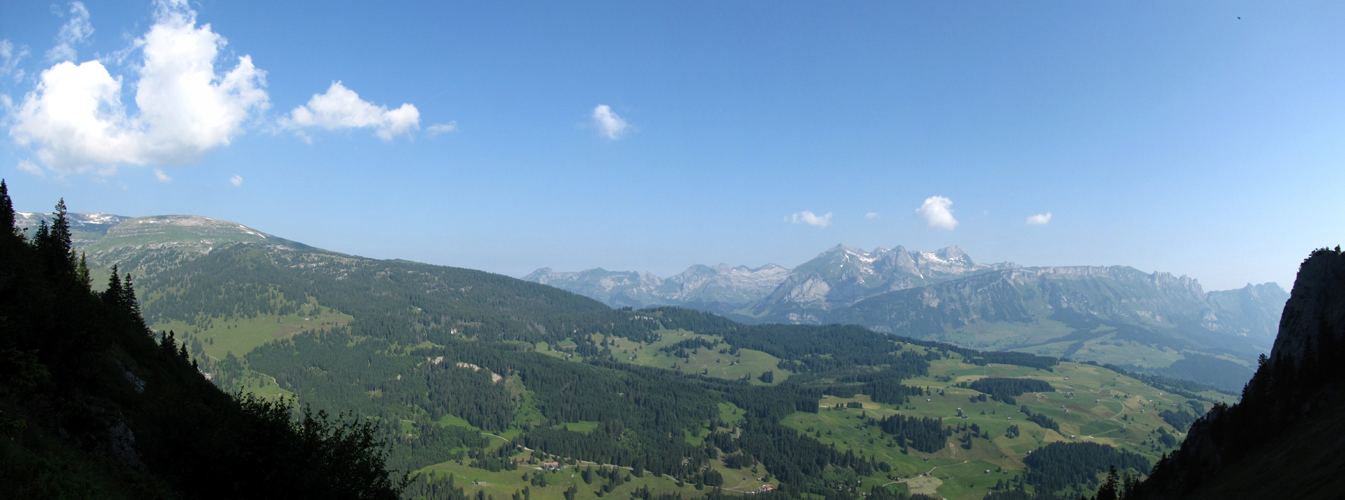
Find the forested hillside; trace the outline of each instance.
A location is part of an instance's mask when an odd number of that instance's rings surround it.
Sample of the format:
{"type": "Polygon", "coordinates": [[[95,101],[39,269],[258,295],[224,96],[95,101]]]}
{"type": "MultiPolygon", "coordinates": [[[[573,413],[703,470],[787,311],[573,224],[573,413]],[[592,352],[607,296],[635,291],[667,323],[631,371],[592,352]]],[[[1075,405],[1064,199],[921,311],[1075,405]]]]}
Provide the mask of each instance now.
{"type": "Polygon", "coordinates": [[[87,266],[71,249],[71,226],[60,203],[50,225],[42,221],[30,241],[19,232],[5,183],[0,186],[0,498],[290,498],[303,497],[397,499],[403,482],[386,470],[382,446],[375,438],[376,426],[367,421],[304,411],[297,420],[289,403],[228,395],[209,383],[174,336],[157,336],[144,325],[130,277],[112,274],[104,293],[92,292],[87,266]]]}

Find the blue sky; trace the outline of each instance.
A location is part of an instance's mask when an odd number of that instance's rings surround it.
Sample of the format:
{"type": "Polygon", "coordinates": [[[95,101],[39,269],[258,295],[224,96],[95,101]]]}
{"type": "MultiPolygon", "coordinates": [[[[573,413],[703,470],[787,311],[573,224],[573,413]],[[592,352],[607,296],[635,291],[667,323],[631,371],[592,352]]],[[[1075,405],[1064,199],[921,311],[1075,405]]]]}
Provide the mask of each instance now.
{"type": "Polygon", "coordinates": [[[666,276],[698,263],[797,265],[831,246],[933,248],[961,244],[976,260],[1034,265],[1125,265],[1194,276],[1212,290],[1274,280],[1287,288],[1309,250],[1345,241],[1345,6],[1337,3],[1136,2],[846,2],[485,2],[426,6],[410,2],[90,2],[0,4],[0,91],[4,98],[0,167],[20,211],[47,210],[62,196],[73,210],[138,215],[189,213],[224,219],[327,249],[380,258],[399,258],[521,275],[537,268],[647,270],[666,276]]]}

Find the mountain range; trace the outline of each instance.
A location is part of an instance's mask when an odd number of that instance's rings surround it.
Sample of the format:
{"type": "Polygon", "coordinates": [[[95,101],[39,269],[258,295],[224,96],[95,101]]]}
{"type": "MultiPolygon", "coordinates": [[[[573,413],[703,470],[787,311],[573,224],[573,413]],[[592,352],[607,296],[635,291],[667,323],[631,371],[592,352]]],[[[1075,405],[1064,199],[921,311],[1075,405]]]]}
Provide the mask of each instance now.
{"type": "Polygon", "coordinates": [[[758,268],[697,265],[667,280],[647,273],[589,270],[575,273],[541,269],[522,278],[589,296],[615,307],[681,306],[717,313],[745,323],[858,324],[879,331],[985,349],[1005,349],[1105,363],[1202,382],[1235,391],[1250,378],[1256,356],[1270,350],[1287,293],[1273,282],[1232,290],[1205,292],[1196,279],[1159,272],[1147,273],[1125,266],[1026,267],[1011,263],[979,264],[957,245],[932,252],[880,248],[870,251],[839,245],[792,269],[770,264],[758,268]]]}
{"type": "MultiPolygon", "coordinates": [[[[715,313],[747,324],[858,324],[877,331],[983,349],[1010,350],[1117,365],[1128,370],[1186,379],[1236,392],[1252,374],[1256,356],[1270,349],[1287,293],[1273,282],[1234,290],[1205,292],[1196,280],[1164,273],[1145,273],[1130,267],[1026,267],[1011,263],[979,264],[957,245],[930,252],[897,248],[868,251],[839,245],[792,269],[770,264],[757,267],[696,265],[668,279],[646,273],[593,270],[569,273],[540,268],[522,279],[590,297],[613,307],[643,308],[672,305],[715,313]]],[[[72,243],[94,263],[94,283],[103,283],[112,264],[146,279],[209,254],[214,249],[240,243],[253,244],[347,264],[366,260],[318,249],[230,222],[192,215],[133,217],[105,214],[71,213],[72,243]]],[[[32,233],[50,214],[16,213],[16,225],[32,233]]]]}

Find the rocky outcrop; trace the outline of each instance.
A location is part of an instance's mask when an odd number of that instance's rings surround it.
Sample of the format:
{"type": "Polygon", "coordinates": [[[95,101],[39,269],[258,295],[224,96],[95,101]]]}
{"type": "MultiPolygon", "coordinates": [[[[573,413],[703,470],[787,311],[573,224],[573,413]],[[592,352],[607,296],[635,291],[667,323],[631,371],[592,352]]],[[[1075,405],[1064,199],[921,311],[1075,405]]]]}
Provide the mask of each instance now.
{"type": "Polygon", "coordinates": [[[1125,497],[1129,500],[1201,498],[1230,498],[1229,494],[1262,499],[1268,494],[1289,498],[1336,498],[1345,482],[1345,400],[1345,365],[1338,360],[1345,358],[1345,257],[1338,248],[1315,251],[1301,266],[1279,324],[1273,350],[1244,389],[1240,403],[1230,407],[1218,405],[1193,425],[1181,448],[1157,464],[1150,478],[1125,497]],[[1250,478],[1256,480],[1242,486],[1250,478]]]}
{"type": "Polygon", "coordinates": [[[1345,331],[1345,257],[1337,251],[1323,250],[1316,252],[1301,265],[1293,290],[1284,308],[1279,325],[1279,334],[1276,338],[1270,357],[1271,364],[1294,360],[1299,363],[1318,356],[1325,335],[1338,335],[1345,331]]]}

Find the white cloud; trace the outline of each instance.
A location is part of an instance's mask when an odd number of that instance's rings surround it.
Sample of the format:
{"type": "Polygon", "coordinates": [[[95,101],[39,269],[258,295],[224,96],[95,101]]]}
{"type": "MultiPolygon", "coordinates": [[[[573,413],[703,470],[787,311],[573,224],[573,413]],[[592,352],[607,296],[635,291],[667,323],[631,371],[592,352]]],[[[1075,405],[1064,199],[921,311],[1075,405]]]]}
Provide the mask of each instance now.
{"type": "Polygon", "coordinates": [[[0,75],[7,75],[13,73],[16,82],[20,81],[26,74],[24,70],[17,68],[18,63],[30,53],[26,46],[15,47],[11,42],[7,40],[0,40],[0,75]]]}
{"type": "Polygon", "coordinates": [[[66,60],[42,72],[38,86],[26,96],[14,115],[14,123],[9,132],[19,146],[36,145],[38,159],[48,168],[61,174],[91,172],[107,176],[115,172],[115,164],[182,164],[197,158],[209,150],[229,144],[248,117],[269,107],[264,72],[254,66],[249,56],[240,56],[234,68],[221,76],[215,73],[219,52],[228,43],[208,25],[196,26],[195,12],[187,8],[185,0],[163,0],[157,5],[154,26],[134,43],[144,51],[134,98],[139,116],[130,116],[121,101],[122,77],[113,77],[100,61],[90,61],[77,65],[66,60]]]}
{"type": "Polygon", "coordinates": [[[793,214],[785,218],[785,222],[793,224],[806,224],[818,227],[825,227],[830,226],[833,214],[829,212],[824,215],[819,216],[810,211],[805,210],[801,212],[793,214]]]}
{"type": "Polygon", "coordinates": [[[20,160],[16,167],[20,170],[39,177],[44,177],[44,172],[39,166],[28,160],[20,160]]]}
{"type": "Polygon", "coordinates": [[[165,173],[159,168],[155,168],[154,171],[155,176],[158,181],[164,183],[168,183],[172,181],[172,178],[165,173]]]}
{"type": "Polygon", "coordinates": [[[1032,225],[1044,225],[1050,222],[1052,215],[1049,211],[1048,213],[1042,214],[1032,215],[1026,219],[1026,223],[1032,225]]]}
{"type": "Polygon", "coordinates": [[[616,140],[633,127],[610,109],[608,105],[599,105],[592,111],[592,118],[600,133],[602,135],[612,140],[616,140]]]}
{"type": "Polygon", "coordinates": [[[419,129],[419,112],[415,106],[405,103],[399,108],[390,110],[385,106],[376,106],[359,98],[357,93],[346,88],[338,81],[334,81],[325,94],[315,94],[306,105],[297,107],[281,120],[282,126],[293,129],[302,136],[306,137],[301,129],[307,127],[318,127],[330,130],[345,128],[374,128],[376,135],[386,141],[391,141],[396,135],[406,134],[415,129],[419,129]]]}
{"type": "Polygon", "coordinates": [[[950,208],[953,202],[950,199],[940,196],[934,196],[925,200],[923,204],[914,213],[925,222],[929,227],[933,227],[951,230],[957,226],[958,222],[954,217],[950,208]]]}
{"type": "Polygon", "coordinates": [[[237,187],[241,186],[243,182],[243,178],[239,175],[234,175],[229,181],[233,186],[237,187]]]}
{"type": "Polygon", "coordinates": [[[58,44],[47,52],[47,59],[53,62],[74,61],[77,57],[76,45],[86,44],[88,39],[93,34],[94,29],[89,21],[91,15],[83,3],[77,1],[70,4],[70,18],[61,28],[56,39],[58,44]]]}
{"type": "Polygon", "coordinates": [[[865,218],[871,220],[876,219],[880,217],[880,214],[876,212],[870,212],[865,214],[865,218]]]}
{"type": "Polygon", "coordinates": [[[449,133],[456,132],[458,128],[455,120],[446,124],[433,124],[426,129],[428,135],[432,137],[444,133],[449,133]]]}

